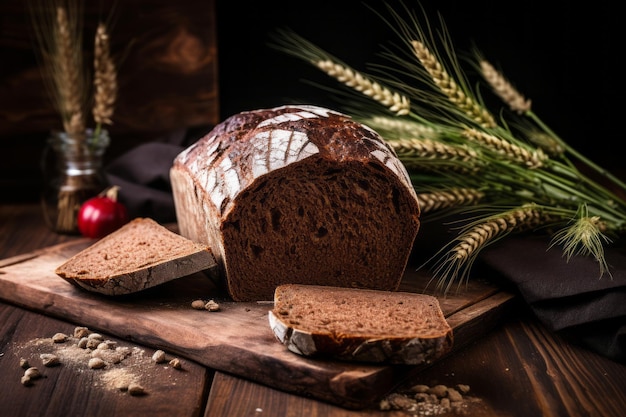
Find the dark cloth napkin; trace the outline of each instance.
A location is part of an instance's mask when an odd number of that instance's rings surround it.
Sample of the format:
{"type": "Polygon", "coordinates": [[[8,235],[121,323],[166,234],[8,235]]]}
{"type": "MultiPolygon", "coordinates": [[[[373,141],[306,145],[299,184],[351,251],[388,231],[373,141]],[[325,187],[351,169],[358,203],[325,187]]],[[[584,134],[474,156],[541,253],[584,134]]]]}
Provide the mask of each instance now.
{"type": "MultiPolygon", "coordinates": [[[[536,316],[549,328],[582,345],[615,361],[626,362],[626,247],[608,247],[606,257],[612,276],[599,277],[599,265],[590,257],[574,257],[568,263],[558,247],[549,248],[549,242],[545,237],[527,236],[509,236],[483,251],[480,260],[507,282],[514,285],[536,316]]],[[[127,207],[131,217],[150,217],[162,223],[174,222],[176,218],[169,176],[169,171],[175,157],[190,144],[202,136],[196,132],[178,132],[165,140],[143,144],[114,160],[105,169],[110,184],[120,186],[119,198],[127,207]]],[[[431,243],[438,240],[426,234],[418,240],[431,243]]]]}
{"type": "Polygon", "coordinates": [[[482,261],[514,285],[535,315],[550,329],[577,343],[619,362],[626,362],[626,247],[619,245],[607,247],[605,255],[611,274],[600,275],[599,265],[592,257],[580,256],[572,257],[568,262],[559,246],[550,247],[548,238],[539,236],[509,236],[481,253],[482,261]]]}
{"type": "Polygon", "coordinates": [[[109,185],[119,185],[118,200],[126,205],[130,217],[150,217],[161,223],[176,222],[176,217],[169,172],[174,160],[177,155],[208,132],[209,127],[199,127],[192,129],[181,129],[172,132],[168,135],[156,138],[152,141],[141,144],[110,162],[105,168],[105,176],[109,185]]]}

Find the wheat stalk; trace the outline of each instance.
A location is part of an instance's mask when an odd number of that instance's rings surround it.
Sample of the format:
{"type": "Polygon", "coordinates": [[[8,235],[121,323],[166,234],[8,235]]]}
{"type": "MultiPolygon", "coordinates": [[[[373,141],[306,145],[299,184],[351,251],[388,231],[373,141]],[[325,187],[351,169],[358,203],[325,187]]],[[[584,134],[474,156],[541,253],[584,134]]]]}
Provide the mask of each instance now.
{"type": "Polygon", "coordinates": [[[548,159],[541,149],[535,149],[532,152],[526,149],[516,145],[510,142],[489,134],[477,130],[472,128],[463,130],[462,135],[467,139],[475,141],[495,150],[504,156],[506,156],[510,159],[521,163],[530,168],[538,168],[544,165],[542,163],[548,159]]]}
{"type": "Polygon", "coordinates": [[[439,132],[431,126],[404,119],[384,116],[372,116],[370,117],[360,119],[361,122],[373,128],[379,132],[384,132],[397,137],[414,137],[422,139],[435,139],[439,137],[439,132]]]}
{"type": "Polygon", "coordinates": [[[372,98],[387,107],[398,115],[405,115],[409,113],[410,109],[410,102],[408,98],[381,86],[379,83],[374,82],[355,70],[334,62],[329,59],[316,61],[315,65],[327,74],[335,78],[346,85],[372,98]]]}
{"type": "Polygon", "coordinates": [[[479,61],[479,63],[483,77],[492,88],[494,91],[511,109],[519,114],[523,114],[531,110],[531,100],[527,99],[516,90],[510,82],[487,61],[483,59],[479,61]]]}
{"type": "Polygon", "coordinates": [[[598,216],[588,216],[588,205],[584,204],[579,208],[577,220],[572,223],[567,227],[554,234],[552,241],[550,246],[559,245],[563,245],[563,254],[569,261],[573,256],[580,255],[584,256],[591,255],[596,259],[600,267],[599,273],[600,277],[605,273],[612,276],[604,255],[604,243],[609,243],[610,239],[602,233],[607,229],[606,223],[598,216]]]}
{"type": "Polygon", "coordinates": [[[528,204],[521,207],[496,214],[470,226],[455,239],[458,243],[450,250],[435,269],[433,279],[438,279],[437,289],[448,293],[454,281],[458,279],[459,283],[466,281],[469,271],[479,252],[485,247],[500,238],[514,231],[518,232],[528,230],[536,227],[549,219],[540,208],[533,204],[528,204]]]}
{"type": "Polygon", "coordinates": [[[560,142],[554,139],[554,137],[544,132],[540,131],[536,129],[532,129],[527,131],[525,135],[529,141],[543,150],[550,156],[559,156],[564,155],[565,149],[560,142]]]}
{"type": "Polygon", "coordinates": [[[479,190],[467,188],[453,188],[445,190],[421,193],[417,194],[422,214],[438,210],[455,207],[472,205],[477,203],[483,198],[485,194],[479,190]]]}
{"type": "Polygon", "coordinates": [[[65,131],[74,138],[79,139],[84,136],[85,128],[85,123],[83,110],[84,100],[84,75],[82,71],[82,47],[80,43],[79,25],[77,16],[70,14],[62,7],[57,7],[53,38],[54,42],[52,73],[54,83],[58,97],[59,110],[61,114],[65,131]]]}
{"type": "Polygon", "coordinates": [[[476,151],[466,146],[460,145],[446,144],[435,140],[425,139],[388,139],[386,141],[391,147],[402,162],[409,167],[422,170],[432,170],[435,165],[440,170],[460,172],[466,173],[475,172],[481,169],[483,165],[476,151]]]}
{"type": "Polygon", "coordinates": [[[485,128],[495,128],[497,125],[492,115],[461,90],[457,84],[449,75],[442,65],[423,43],[414,39],[411,43],[416,56],[430,75],[437,86],[448,98],[452,102],[474,121],[485,128]]]}
{"type": "Polygon", "coordinates": [[[95,39],[94,54],[94,105],[92,113],[97,126],[97,131],[103,123],[109,125],[113,123],[111,119],[114,111],[114,106],[117,95],[117,75],[115,65],[110,53],[110,40],[104,23],[100,23],[97,28],[95,39]]]}
{"type": "Polygon", "coordinates": [[[473,150],[467,147],[448,144],[433,140],[427,139],[390,139],[386,141],[395,151],[399,158],[408,157],[418,157],[426,159],[432,159],[453,160],[461,162],[468,162],[477,159],[477,153],[473,150]]]}

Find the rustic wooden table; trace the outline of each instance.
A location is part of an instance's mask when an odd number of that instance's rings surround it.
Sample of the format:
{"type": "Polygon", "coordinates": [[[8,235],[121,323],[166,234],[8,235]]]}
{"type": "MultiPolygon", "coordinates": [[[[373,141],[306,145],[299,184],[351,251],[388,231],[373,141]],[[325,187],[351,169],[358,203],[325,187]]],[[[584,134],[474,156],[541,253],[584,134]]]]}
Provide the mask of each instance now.
{"type": "MultiPolygon", "coordinates": [[[[403,411],[350,410],[301,396],[283,392],[184,360],[184,371],[150,362],[156,347],[137,345],[131,338],[117,338],[102,332],[105,338],[131,349],[134,362],[119,373],[103,378],[72,363],[78,356],[68,348],[61,367],[43,369],[44,378],[36,380],[32,386],[21,385],[20,378],[24,372],[19,363],[21,357],[33,357],[52,348],[47,338],[58,332],[70,334],[81,324],[47,316],[7,301],[0,301],[0,377],[2,381],[0,392],[0,416],[212,416],[325,416],[329,417],[366,416],[407,416],[403,411]],[[132,378],[135,373],[152,381],[152,388],[147,396],[131,396],[109,388],[122,378],[132,378]]],[[[462,410],[468,416],[586,416],[621,417],[626,415],[626,367],[572,344],[553,334],[536,321],[523,307],[502,324],[475,342],[412,377],[408,384],[444,385],[452,387],[461,384],[470,386],[469,399],[462,410]]],[[[37,204],[7,204],[0,207],[0,260],[75,239],[53,233],[45,227],[37,204]]],[[[11,300],[11,294],[0,294],[3,300],[11,300]]]]}

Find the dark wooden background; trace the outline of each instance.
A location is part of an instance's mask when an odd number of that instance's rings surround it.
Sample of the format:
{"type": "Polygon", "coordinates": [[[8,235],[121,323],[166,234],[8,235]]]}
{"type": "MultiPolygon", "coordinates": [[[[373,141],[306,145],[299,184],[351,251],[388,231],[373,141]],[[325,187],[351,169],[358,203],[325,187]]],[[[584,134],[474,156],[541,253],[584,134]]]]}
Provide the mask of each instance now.
{"type": "MultiPolygon", "coordinates": [[[[332,2],[299,2],[291,0],[176,0],[100,0],[86,2],[86,32],[92,31],[99,16],[114,15],[112,37],[114,52],[125,56],[120,69],[121,87],[119,103],[111,133],[114,141],[106,156],[110,159],[143,141],[160,140],[170,132],[194,127],[200,134],[220,120],[240,111],[273,106],[295,101],[334,106],[321,90],[308,84],[304,80],[327,84],[333,81],[316,69],[268,46],[270,34],[278,27],[289,27],[361,71],[368,63],[379,62],[379,46],[395,39],[386,25],[366,5],[382,10],[383,2],[375,0],[344,0],[332,2]]],[[[469,52],[475,44],[533,103],[533,108],[548,125],[578,149],[610,170],[622,169],[622,156],[614,149],[624,138],[620,123],[623,111],[624,85],[619,62],[622,36],[616,2],[601,0],[582,6],[563,0],[531,0],[521,3],[483,1],[421,0],[433,23],[437,20],[437,12],[441,12],[459,52],[469,52]]],[[[36,200],[40,181],[38,158],[47,133],[58,126],[59,121],[46,95],[36,63],[25,0],[3,0],[0,4],[0,127],[0,201],[36,200]]],[[[417,0],[404,0],[410,6],[418,6],[417,0]]],[[[402,0],[388,0],[396,8],[402,0]]]]}

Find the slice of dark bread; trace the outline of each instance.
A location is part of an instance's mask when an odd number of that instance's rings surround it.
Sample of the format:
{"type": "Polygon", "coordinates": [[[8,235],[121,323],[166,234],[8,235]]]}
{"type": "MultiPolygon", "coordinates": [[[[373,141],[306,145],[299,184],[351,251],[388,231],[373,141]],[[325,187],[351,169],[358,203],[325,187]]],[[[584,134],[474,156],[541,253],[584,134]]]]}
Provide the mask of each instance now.
{"type": "Polygon", "coordinates": [[[56,274],[69,282],[87,290],[108,295],[119,295],[137,292],[172,280],[214,267],[216,263],[211,251],[206,245],[198,244],[170,230],[149,218],[137,218],[73,256],[55,270],[56,274]]]}
{"type": "Polygon", "coordinates": [[[177,217],[181,234],[195,241],[209,244],[215,255],[228,291],[235,301],[271,300],[277,285],[288,283],[335,285],[383,290],[397,290],[420,225],[417,197],[405,168],[392,150],[376,132],[345,115],[321,107],[301,105],[258,110],[237,114],[227,119],[177,157],[170,172],[177,217]]]}
{"type": "Polygon", "coordinates": [[[273,308],[269,313],[269,321],[276,338],[291,351],[304,356],[323,357],[355,361],[413,365],[429,363],[450,351],[453,343],[453,333],[444,316],[437,299],[428,295],[413,293],[370,290],[324,286],[286,284],[276,288],[273,308]]]}

